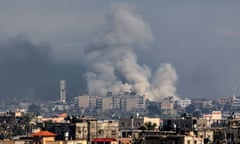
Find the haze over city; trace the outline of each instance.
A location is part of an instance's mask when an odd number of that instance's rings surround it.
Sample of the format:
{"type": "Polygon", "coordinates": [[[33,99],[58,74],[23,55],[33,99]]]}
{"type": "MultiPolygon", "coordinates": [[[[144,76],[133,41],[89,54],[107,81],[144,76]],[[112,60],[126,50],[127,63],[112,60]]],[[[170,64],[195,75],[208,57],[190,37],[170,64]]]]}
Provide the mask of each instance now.
{"type": "Polygon", "coordinates": [[[57,98],[59,81],[63,79],[67,81],[67,97],[77,96],[82,92],[89,90],[101,96],[109,90],[116,91],[135,91],[141,94],[146,94],[149,99],[158,100],[165,96],[173,95],[183,97],[197,97],[214,99],[239,93],[240,79],[240,71],[239,60],[240,44],[239,40],[240,34],[239,1],[154,1],[150,2],[144,1],[124,1],[118,2],[113,0],[91,1],[84,0],[80,1],[68,1],[56,0],[48,1],[15,0],[11,1],[0,1],[0,100],[32,100],[39,99],[44,100],[57,98]]]}

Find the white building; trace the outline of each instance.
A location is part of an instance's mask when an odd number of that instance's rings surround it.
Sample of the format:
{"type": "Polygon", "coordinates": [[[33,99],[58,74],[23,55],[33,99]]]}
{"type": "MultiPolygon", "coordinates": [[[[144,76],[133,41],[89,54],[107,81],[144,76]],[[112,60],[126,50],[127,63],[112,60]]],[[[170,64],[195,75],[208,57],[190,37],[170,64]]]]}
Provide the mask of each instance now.
{"type": "Polygon", "coordinates": [[[205,114],[203,115],[203,119],[207,120],[207,126],[209,126],[210,128],[211,124],[213,124],[215,122],[221,121],[222,119],[222,112],[220,111],[212,111],[212,113],[210,114],[205,114]]]}
{"type": "Polygon", "coordinates": [[[188,106],[192,103],[191,99],[185,98],[183,99],[181,99],[177,100],[177,105],[181,107],[182,108],[184,108],[188,106]]]}

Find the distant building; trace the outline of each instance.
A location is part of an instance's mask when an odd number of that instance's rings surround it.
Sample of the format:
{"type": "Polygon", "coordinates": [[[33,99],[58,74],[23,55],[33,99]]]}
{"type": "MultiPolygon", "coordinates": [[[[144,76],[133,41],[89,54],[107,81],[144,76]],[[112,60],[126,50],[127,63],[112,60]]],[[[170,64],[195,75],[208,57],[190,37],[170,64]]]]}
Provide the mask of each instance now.
{"type": "Polygon", "coordinates": [[[95,109],[100,106],[99,101],[100,97],[92,95],[86,94],[84,95],[79,96],[79,108],[80,108],[87,109],[85,108],[95,109]]]}
{"type": "Polygon", "coordinates": [[[60,91],[60,102],[65,103],[66,101],[66,81],[65,80],[61,80],[60,83],[59,87],[60,91]]]}
{"type": "Polygon", "coordinates": [[[102,111],[111,110],[116,110],[122,112],[143,112],[145,109],[145,101],[144,96],[137,95],[136,93],[128,93],[128,92],[113,94],[109,92],[105,97],[96,96],[88,94],[86,94],[79,96],[79,108],[86,109],[101,109],[102,111]]]}
{"type": "Polygon", "coordinates": [[[102,100],[102,109],[103,111],[110,110],[113,108],[112,105],[112,97],[103,97],[102,100]]]}
{"type": "Polygon", "coordinates": [[[188,106],[192,103],[191,100],[192,99],[185,98],[184,99],[180,99],[176,101],[178,106],[181,108],[184,108],[188,106]]]}
{"type": "Polygon", "coordinates": [[[235,111],[239,111],[240,107],[240,96],[232,96],[231,103],[231,109],[235,111]]]}
{"type": "Polygon", "coordinates": [[[169,96],[164,99],[163,100],[160,105],[161,113],[162,118],[168,118],[173,117],[177,115],[177,112],[175,108],[176,102],[176,98],[175,100],[173,96],[169,96]]]}
{"type": "Polygon", "coordinates": [[[210,114],[205,114],[203,115],[203,119],[207,120],[208,124],[207,122],[207,126],[209,126],[209,127],[214,123],[221,123],[219,122],[223,119],[222,116],[222,112],[220,111],[212,111],[212,113],[210,114]]]}

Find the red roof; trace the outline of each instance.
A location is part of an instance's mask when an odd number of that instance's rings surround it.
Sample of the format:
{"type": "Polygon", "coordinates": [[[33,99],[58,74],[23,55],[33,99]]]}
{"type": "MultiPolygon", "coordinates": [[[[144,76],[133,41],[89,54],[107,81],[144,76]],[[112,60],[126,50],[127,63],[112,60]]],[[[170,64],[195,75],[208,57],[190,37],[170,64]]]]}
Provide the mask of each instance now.
{"type": "Polygon", "coordinates": [[[68,115],[65,113],[61,113],[63,114],[59,114],[58,117],[61,117],[66,118],[68,115]]]}
{"type": "Polygon", "coordinates": [[[112,138],[96,138],[92,141],[95,142],[109,142],[116,141],[116,139],[112,138]]]}
{"type": "Polygon", "coordinates": [[[42,131],[32,134],[33,137],[52,137],[56,136],[56,134],[48,131],[42,131]]]}

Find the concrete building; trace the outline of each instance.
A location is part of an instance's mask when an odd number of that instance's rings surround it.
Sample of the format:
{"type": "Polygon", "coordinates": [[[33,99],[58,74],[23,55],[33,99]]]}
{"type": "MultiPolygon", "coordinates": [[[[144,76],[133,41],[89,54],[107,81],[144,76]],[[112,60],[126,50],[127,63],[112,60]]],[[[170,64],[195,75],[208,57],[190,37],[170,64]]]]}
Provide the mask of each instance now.
{"type": "Polygon", "coordinates": [[[174,103],[169,103],[165,102],[160,104],[162,105],[160,106],[161,108],[161,116],[165,118],[169,118],[175,116],[176,115],[176,111],[174,109],[174,103]]]}
{"type": "Polygon", "coordinates": [[[59,88],[60,92],[60,102],[65,103],[66,101],[66,81],[64,80],[62,80],[61,79],[59,88]]]}
{"type": "Polygon", "coordinates": [[[88,130],[89,126],[88,124],[90,124],[86,121],[82,121],[84,122],[78,122],[76,123],[76,127],[75,136],[76,134],[75,138],[78,140],[87,140],[88,139],[89,129],[88,130]]]}
{"type": "Polygon", "coordinates": [[[184,108],[188,106],[192,103],[191,100],[192,99],[185,98],[184,99],[180,99],[176,101],[178,106],[181,108],[184,108]]]}
{"type": "Polygon", "coordinates": [[[119,128],[121,131],[124,130],[136,130],[140,128],[143,124],[148,123],[156,124],[155,130],[156,128],[157,130],[160,126],[161,121],[160,118],[143,117],[142,117],[134,117],[136,118],[131,118],[119,119],[119,128]]]}
{"type": "Polygon", "coordinates": [[[222,116],[222,112],[220,111],[212,111],[212,113],[210,114],[205,114],[203,115],[203,119],[207,120],[207,126],[209,127],[210,125],[210,128],[212,124],[215,123],[221,123],[219,122],[223,119],[222,116]]]}
{"type": "Polygon", "coordinates": [[[112,98],[110,97],[103,97],[102,100],[102,109],[103,111],[110,110],[113,108],[112,105],[112,98]]]}
{"type": "Polygon", "coordinates": [[[88,120],[80,121],[76,123],[76,139],[83,139],[89,141],[93,141],[94,139],[101,138],[111,138],[117,140],[118,140],[119,136],[119,125],[118,121],[110,121],[106,120],[102,121],[90,120],[90,119],[88,120]]]}
{"type": "Polygon", "coordinates": [[[160,103],[161,113],[161,117],[164,118],[168,118],[176,116],[177,112],[174,108],[176,100],[175,100],[173,96],[168,96],[170,97],[167,97],[164,99],[163,100],[161,104],[160,103]]]}
{"type": "Polygon", "coordinates": [[[102,111],[111,110],[116,110],[122,112],[143,112],[145,109],[145,101],[144,96],[137,95],[134,93],[130,93],[124,92],[126,93],[118,93],[116,94],[108,93],[107,96],[103,97],[86,94],[79,96],[79,108],[86,109],[101,109],[102,111]]]}
{"type": "Polygon", "coordinates": [[[231,103],[231,109],[237,111],[239,111],[240,105],[240,96],[232,96],[231,103]]]}
{"type": "Polygon", "coordinates": [[[96,129],[97,133],[97,138],[113,138],[118,140],[119,136],[119,125],[118,121],[111,121],[106,120],[102,121],[97,121],[97,125],[96,129]]]}
{"type": "Polygon", "coordinates": [[[79,108],[87,109],[86,108],[94,109],[100,106],[98,105],[101,105],[101,98],[97,96],[91,95],[85,94],[87,95],[83,95],[79,96],[79,108]]]}
{"type": "Polygon", "coordinates": [[[89,102],[90,96],[88,95],[82,95],[78,97],[78,104],[79,108],[84,108],[84,109],[89,107],[89,102]]]}

